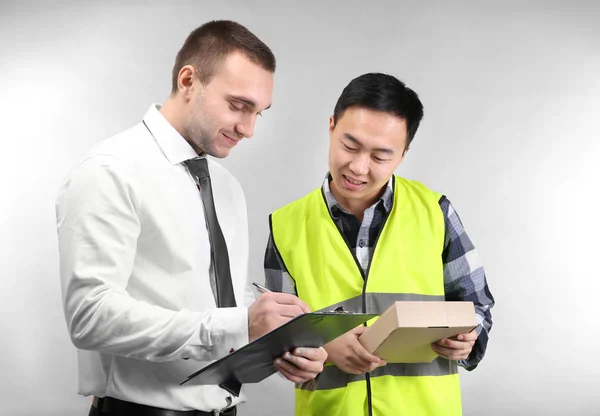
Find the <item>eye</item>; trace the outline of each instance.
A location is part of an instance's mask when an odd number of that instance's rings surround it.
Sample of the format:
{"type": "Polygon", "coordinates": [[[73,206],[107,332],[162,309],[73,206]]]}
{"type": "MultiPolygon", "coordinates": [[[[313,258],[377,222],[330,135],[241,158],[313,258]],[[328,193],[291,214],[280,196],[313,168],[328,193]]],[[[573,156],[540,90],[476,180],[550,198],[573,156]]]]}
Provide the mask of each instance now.
{"type": "Polygon", "coordinates": [[[378,163],[381,163],[389,161],[388,159],[382,159],[376,156],[373,156],[373,160],[378,163]]]}
{"type": "Polygon", "coordinates": [[[343,145],[347,150],[352,152],[358,150],[355,148],[350,147],[343,143],[342,143],[343,145]]]}
{"type": "Polygon", "coordinates": [[[229,106],[230,110],[235,111],[244,111],[246,110],[246,106],[242,105],[237,105],[231,102],[229,102],[229,106]]]}

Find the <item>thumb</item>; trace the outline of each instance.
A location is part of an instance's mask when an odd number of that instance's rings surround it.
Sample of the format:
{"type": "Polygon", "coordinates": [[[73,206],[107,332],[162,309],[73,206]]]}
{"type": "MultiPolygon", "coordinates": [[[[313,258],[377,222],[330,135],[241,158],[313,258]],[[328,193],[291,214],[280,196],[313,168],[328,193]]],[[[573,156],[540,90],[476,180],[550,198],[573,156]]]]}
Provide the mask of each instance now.
{"type": "Polygon", "coordinates": [[[354,335],[359,336],[365,332],[368,328],[368,327],[362,325],[353,329],[352,332],[354,335]]]}

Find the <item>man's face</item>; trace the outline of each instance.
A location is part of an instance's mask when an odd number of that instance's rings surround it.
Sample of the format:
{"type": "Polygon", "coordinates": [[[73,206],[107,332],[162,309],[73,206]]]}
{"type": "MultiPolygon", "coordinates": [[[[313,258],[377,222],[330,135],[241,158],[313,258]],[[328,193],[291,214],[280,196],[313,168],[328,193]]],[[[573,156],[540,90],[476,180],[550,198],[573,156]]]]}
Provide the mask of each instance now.
{"type": "Polygon", "coordinates": [[[183,134],[198,153],[204,152],[214,157],[221,158],[227,157],[231,149],[240,139],[252,137],[256,119],[262,111],[270,107],[273,88],[273,74],[252,62],[242,54],[236,52],[229,55],[211,78],[207,84],[203,85],[196,79],[197,87],[194,97],[190,103],[191,111],[184,128],[183,134]]]}
{"type": "Polygon", "coordinates": [[[330,120],[330,131],[329,167],[332,178],[331,189],[339,203],[346,207],[354,202],[363,202],[369,205],[375,201],[399,164],[403,160],[407,134],[406,122],[392,114],[358,107],[349,107],[335,125],[332,116],[330,120]]]}

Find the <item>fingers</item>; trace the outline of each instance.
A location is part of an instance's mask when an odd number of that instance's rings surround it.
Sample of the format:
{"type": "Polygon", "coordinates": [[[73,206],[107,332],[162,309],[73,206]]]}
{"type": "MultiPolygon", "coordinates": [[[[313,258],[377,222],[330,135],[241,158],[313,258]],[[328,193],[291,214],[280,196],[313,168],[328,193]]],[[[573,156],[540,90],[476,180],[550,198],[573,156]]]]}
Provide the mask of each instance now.
{"type": "Polygon", "coordinates": [[[287,379],[295,383],[301,383],[308,380],[312,379],[316,376],[309,373],[304,372],[300,370],[292,364],[280,358],[279,358],[274,361],[274,365],[277,370],[287,379]]]}
{"type": "Polygon", "coordinates": [[[450,360],[463,360],[467,359],[470,353],[470,350],[457,350],[441,347],[436,344],[432,344],[432,349],[441,357],[450,360]]]}
{"type": "Polygon", "coordinates": [[[339,369],[346,373],[358,375],[363,374],[367,372],[372,371],[371,367],[376,368],[376,365],[367,365],[365,366],[360,364],[356,364],[353,360],[348,357],[340,357],[342,358],[335,361],[338,361],[334,363],[339,369]]]}
{"type": "Polygon", "coordinates": [[[459,334],[456,338],[460,341],[473,341],[473,342],[477,340],[478,336],[477,332],[474,330],[470,332],[465,334],[459,334]]]}
{"type": "Polygon", "coordinates": [[[437,342],[438,345],[444,347],[451,349],[462,350],[471,349],[475,342],[474,340],[465,341],[455,340],[444,338],[437,342]]]}
{"type": "Polygon", "coordinates": [[[326,354],[318,351],[320,349],[308,348],[304,348],[296,350],[294,355],[288,352],[284,353],[283,358],[277,358],[274,362],[274,366],[289,380],[296,383],[300,383],[315,378],[323,369],[323,364],[326,354]],[[319,360],[310,360],[299,354],[318,356],[319,360]],[[305,352],[301,350],[318,350],[314,352],[305,352]]]}
{"type": "Polygon", "coordinates": [[[273,311],[281,316],[292,318],[304,313],[303,309],[297,305],[279,304],[274,304],[273,311]]]}
{"type": "Polygon", "coordinates": [[[350,332],[358,337],[359,336],[363,334],[367,329],[369,327],[362,325],[360,325],[356,327],[349,331],[350,332]]]}
{"type": "Polygon", "coordinates": [[[349,331],[356,336],[356,339],[352,342],[351,346],[356,356],[363,363],[360,363],[362,368],[372,367],[371,363],[372,364],[376,364],[374,368],[379,367],[382,360],[378,357],[370,353],[363,346],[358,339],[359,336],[366,331],[368,327],[361,325],[349,331]]]}
{"type": "Polygon", "coordinates": [[[362,366],[373,364],[378,364],[375,366],[378,366],[381,360],[380,358],[370,353],[363,346],[360,342],[356,339],[351,346],[357,358],[364,362],[362,366]]]}
{"type": "Polygon", "coordinates": [[[348,365],[354,369],[358,371],[353,374],[361,374],[369,372],[375,369],[380,366],[380,362],[374,362],[359,360],[358,357],[350,357],[348,360],[348,365]]]}
{"type": "MultiPolygon", "coordinates": [[[[309,313],[310,309],[308,305],[303,301],[296,296],[287,293],[273,292],[263,293],[260,298],[261,299],[272,301],[279,304],[288,305],[294,305],[302,311],[299,313],[309,313]]],[[[295,316],[299,314],[293,315],[295,316]]]]}
{"type": "Polygon", "coordinates": [[[367,351],[358,340],[358,336],[364,332],[366,327],[361,326],[353,329],[325,345],[325,348],[328,354],[328,361],[334,363],[338,368],[347,373],[352,374],[362,374],[372,371],[378,367],[386,364],[384,361],[367,351]]]}
{"type": "Polygon", "coordinates": [[[436,343],[432,344],[432,349],[441,357],[452,360],[462,360],[467,359],[471,352],[478,335],[476,331],[472,331],[465,334],[460,334],[453,339],[443,338],[436,343]]]}
{"type": "Polygon", "coordinates": [[[351,360],[346,363],[346,368],[342,368],[342,370],[348,373],[353,374],[364,374],[372,371],[381,366],[387,364],[383,361],[380,361],[380,363],[372,363],[361,361],[359,362],[351,360]]]}
{"type": "Polygon", "coordinates": [[[256,302],[262,312],[285,317],[292,318],[304,313],[310,312],[310,310],[306,304],[301,300],[293,295],[285,293],[264,293],[256,302]]]}
{"type": "Polygon", "coordinates": [[[356,342],[356,344],[351,345],[352,350],[352,354],[347,357],[348,364],[353,368],[360,371],[354,374],[360,374],[372,371],[381,365],[381,359],[369,353],[360,343],[356,342]]]}
{"type": "Polygon", "coordinates": [[[283,358],[297,367],[302,371],[314,374],[315,375],[323,371],[323,365],[327,355],[322,348],[296,348],[292,353],[286,352],[283,356],[283,358]]]}
{"type": "Polygon", "coordinates": [[[459,341],[454,341],[446,339],[442,339],[437,343],[432,344],[432,349],[440,356],[447,359],[454,360],[462,360],[467,359],[471,352],[473,347],[474,341],[465,342],[459,341]]]}
{"type": "Polygon", "coordinates": [[[306,304],[295,296],[290,294],[285,293],[269,292],[261,295],[248,309],[248,317],[249,339],[252,341],[284,324],[293,318],[310,310],[306,304]]]}
{"type": "Polygon", "coordinates": [[[299,357],[303,357],[308,360],[313,361],[320,361],[324,362],[327,358],[327,353],[323,347],[317,348],[309,348],[305,347],[303,348],[297,348],[292,352],[294,356],[299,357]]]}
{"type": "Polygon", "coordinates": [[[380,358],[370,353],[360,344],[355,344],[353,347],[355,353],[358,358],[365,362],[374,363],[379,364],[380,360],[380,358]]]}

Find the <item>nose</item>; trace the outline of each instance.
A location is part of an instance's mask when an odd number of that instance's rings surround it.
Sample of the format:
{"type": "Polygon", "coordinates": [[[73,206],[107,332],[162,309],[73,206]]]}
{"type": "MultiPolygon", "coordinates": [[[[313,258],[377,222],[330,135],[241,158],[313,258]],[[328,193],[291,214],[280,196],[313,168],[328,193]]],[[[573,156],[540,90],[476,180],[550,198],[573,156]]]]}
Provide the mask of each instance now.
{"type": "Polygon", "coordinates": [[[242,136],[246,138],[252,138],[256,119],[256,115],[248,115],[241,120],[236,126],[237,132],[242,136]]]}
{"type": "Polygon", "coordinates": [[[366,175],[369,171],[369,154],[357,154],[352,160],[349,165],[350,170],[357,176],[366,175]]]}

